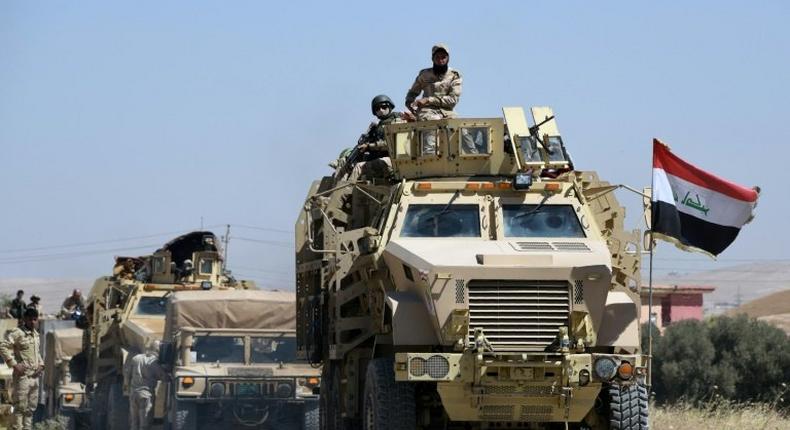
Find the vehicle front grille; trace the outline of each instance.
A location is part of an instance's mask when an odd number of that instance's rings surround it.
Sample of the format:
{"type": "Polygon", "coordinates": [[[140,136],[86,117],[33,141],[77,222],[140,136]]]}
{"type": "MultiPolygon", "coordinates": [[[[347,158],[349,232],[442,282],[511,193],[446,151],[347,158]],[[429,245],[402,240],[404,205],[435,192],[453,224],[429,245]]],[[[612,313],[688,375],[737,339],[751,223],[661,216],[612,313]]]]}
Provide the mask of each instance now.
{"type": "Polygon", "coordinates": [[[480,280],[473,280],[468,283],[469,311],[470,318],[469,331],[470,341],[473,341],[474,329],[482,328],[485,336],[495,351],[544,351],[556,338],[560,326],[568,326],[570,307],[570,285],[563,281],[480,280]]]}

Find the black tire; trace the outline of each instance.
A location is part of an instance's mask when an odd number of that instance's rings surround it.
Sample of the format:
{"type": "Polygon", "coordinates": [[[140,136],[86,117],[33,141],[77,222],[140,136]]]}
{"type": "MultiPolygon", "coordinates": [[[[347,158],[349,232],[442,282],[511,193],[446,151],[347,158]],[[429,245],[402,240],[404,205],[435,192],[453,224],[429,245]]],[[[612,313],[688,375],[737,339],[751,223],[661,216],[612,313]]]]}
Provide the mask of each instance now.
{"type": "Polygon", "coordinates": [[[415,392],[413,384],[406,382],[395,382],[394,363],[392,359],[377,358],[370,361],[368,365],[364,387],[363,418],[363,430],[411,430],[416,428],[416,413],[415,392]]]}
{"type": "Polygon", "coordinates": [[[609,401],[609,414],[610,428],[613,430],[648,430],[649,426],[649,418],[648,407],[649,401],[647,389],[644,385],[638,384],[632,384],[627,386],[612,385],[607,388],[609,401]]]}
{"type": "Polygon", "coordinates": [[[170,427],[173,430],[195,430],[197,427],[197,409],[195,403],[174,401],[174,407],[173,418],[170,427]]]}
{"type": "Polygon", "coordinates": [[[320,409],[318,401],[307,401],[304,405],[304,415],[302,423],[302,430],[320,430],[320,409]]]}
{"type": "Polygon", "coordinates": [[[129,428],[129,398],[123,395],[123,388],[121,382],[116,382],[109,386],[108,402],[106,410],[107,410],[107,430],[124,430],[129,428]]]}

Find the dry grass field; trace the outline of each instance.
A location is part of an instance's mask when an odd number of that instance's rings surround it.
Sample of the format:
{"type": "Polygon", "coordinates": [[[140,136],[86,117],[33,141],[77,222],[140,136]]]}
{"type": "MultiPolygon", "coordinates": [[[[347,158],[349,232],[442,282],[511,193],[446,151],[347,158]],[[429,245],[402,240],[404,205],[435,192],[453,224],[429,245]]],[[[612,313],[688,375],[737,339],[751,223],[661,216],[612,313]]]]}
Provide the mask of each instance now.
{"type": "Polygon", "coordinates": [[[757,404],[735,404],[724,402],[717,402],[701,408],[686,404],[682,404],[665,407],[654,407],[651,413],[652,417],[651,428],[655,430],[784,430],[790,429],[790,417],[781,414],[769,405],[757,404]]]}

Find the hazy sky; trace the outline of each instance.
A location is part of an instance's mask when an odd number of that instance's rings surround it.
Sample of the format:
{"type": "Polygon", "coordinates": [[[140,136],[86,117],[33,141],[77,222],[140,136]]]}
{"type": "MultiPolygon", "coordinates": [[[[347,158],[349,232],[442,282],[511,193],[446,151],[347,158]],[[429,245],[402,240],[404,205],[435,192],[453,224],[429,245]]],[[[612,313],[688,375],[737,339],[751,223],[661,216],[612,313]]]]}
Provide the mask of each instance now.
{"type": "MultiPolygon", "coordinates": [[[[763,190],[756,217],[717,264],[790,257],[786,220],[790,210],[785,171],[790,140],[790,3],[786,2],[598,2],[335,2],[117,1],[0,1],[0,278],[31,277],[93,278],[110,272],[113,254],[147,254],[180,230],[231,223],[230,267],[271,287],[292,288],[292,227],[311,181],[330,172],[327,163],[355,141],[371,119],[369,101],[377,93],[388,93],[400,107],[417,70],[430,65],[430,46],[441,40],[450,46],[450,64],[464,76],[463,96],[457,109],[462,116],[501,116],[501,106],[552,105],[561,131],[578,169],[596,170],[610,181],[639,187],[650,185],[651,139],[658,136],[688,161],[745,185],[760,185],[763,190]]],[[[659,269],[712,267],[701,256],[674,251],[666,244],[657,251],[659,269]]],[[[631,226],[640,223],[640,198],[621,191],[620,199],[629,205],[631,226]]]]}

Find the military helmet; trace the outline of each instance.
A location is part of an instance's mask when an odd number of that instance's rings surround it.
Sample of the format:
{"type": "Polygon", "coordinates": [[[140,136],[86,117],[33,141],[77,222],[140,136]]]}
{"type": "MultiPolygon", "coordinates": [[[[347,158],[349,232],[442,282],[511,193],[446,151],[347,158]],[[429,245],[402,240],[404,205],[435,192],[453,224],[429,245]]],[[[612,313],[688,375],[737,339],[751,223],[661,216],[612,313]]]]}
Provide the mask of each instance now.
{"type": "Polygon", "coordinates": [[[387,95],[381,94],[374,97],[371,102],[371,111],[375,116],[376,106],[383,104],[387,104],[392,110],[395,106],[391,99],[387,95]]]}

